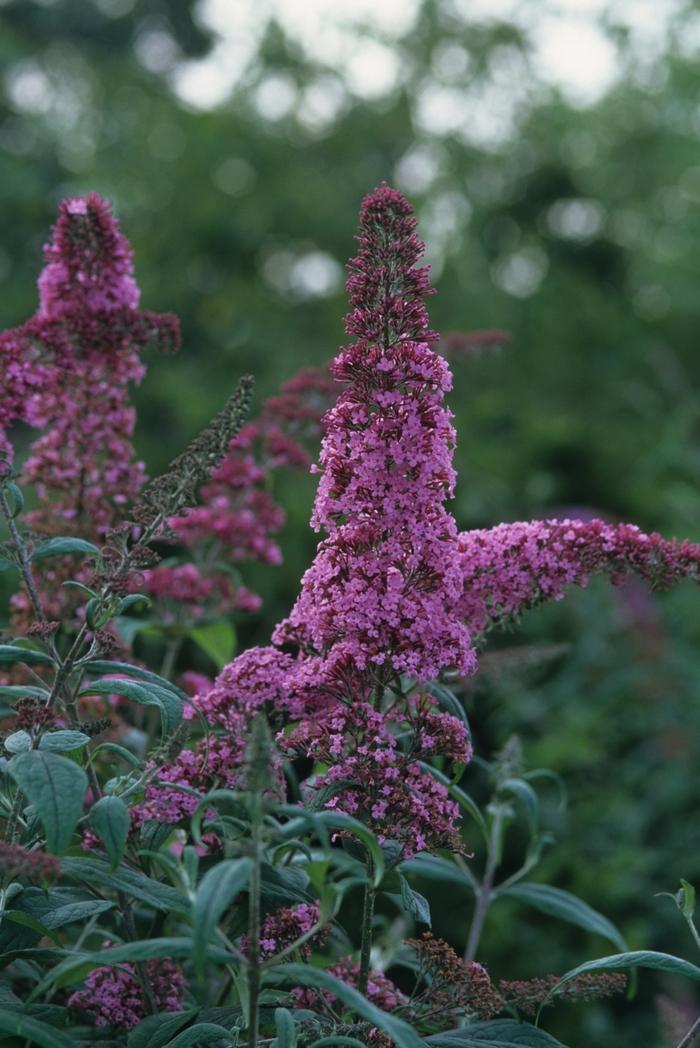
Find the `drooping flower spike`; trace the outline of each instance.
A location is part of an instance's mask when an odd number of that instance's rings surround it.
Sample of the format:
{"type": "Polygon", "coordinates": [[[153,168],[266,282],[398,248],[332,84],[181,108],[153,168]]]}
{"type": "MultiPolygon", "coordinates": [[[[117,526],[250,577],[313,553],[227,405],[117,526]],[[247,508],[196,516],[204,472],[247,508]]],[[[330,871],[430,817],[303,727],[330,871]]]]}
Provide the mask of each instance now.
{"type": "Polygon", "coordinates": [[[700,544],[666,540],[657,533],[647,534],[632,524],[611,524],[597,519],[587,520],[565,519],[499,524],[495,528],[462,532],[458,540],[464,585],[461,609],[470,630],[476,635],[545,601],[562,599],[570,585],[586,586],[590,577],[601,574],[610,576],[614,583],[634,574],[657,588],[666,588],[688,578],[700,581],[700,544]]]}

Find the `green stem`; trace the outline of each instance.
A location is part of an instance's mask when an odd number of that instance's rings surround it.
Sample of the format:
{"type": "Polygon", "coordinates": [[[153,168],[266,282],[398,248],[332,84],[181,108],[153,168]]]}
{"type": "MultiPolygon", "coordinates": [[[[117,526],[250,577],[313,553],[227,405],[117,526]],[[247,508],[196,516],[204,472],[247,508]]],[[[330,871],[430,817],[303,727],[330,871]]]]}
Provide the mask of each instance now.
{"type": "Polygon", "coordinates": [[[358,980],[358,991],[366,997],[368,987],[372,941],[372,931],[376,891],[373,886],[373,867],[372,860],[368,856],[367,871],[367,880],[365,886],[363,908],[361,936],[360,968],[358,980]]]}
{"type": "Polygon", "coordinates": [[[37,619],[41,622],[47,621],[43,610],[34,581],[28,551],[16,525],[4,489],[0,486],[0,503],[18,559],[18,565],[37,619]]]}
{"type": "Polygon", "coordinates": [[[160,675],[167,679],[171,679],[182,644],[182,636],[168,638],[160,670],[160,675]]]}
{"type": "Polygon", "coordinates": [[[678,1044],[676,1048],[688,1048],[700,1034],[700,1017],[699,1017],[678,1044]]]}
{"type": "MultiPolygon", "coordinates": [[[[147,1008],[147,1014],[156,1014],[158,1010],[146,965],[142,962],[136,962],[135,967],[138,979],[144,994],[147,1008]]],[[[124,892],[119,891],[117,895],[120,909],[129,941],[134,942],[138,940],[131,906],[124,892]]]]}
{"type": "Polygon", "coordinates": [[[23,798],[21,790],[18,789],[15,795],[7,822],[5,832],[5,842],[13,843],[17,824],[23,804],[23,798]]]}
{"type": "Polygon", "coordinates": [[[686,918],[690,930],[696,945],[700,950],[700,936],[691,916],[686,918]]]}
{"type": "Polygon", "coordinates": [[[475,889],[476,903],[464,956],[465,962],[474,961],[480,940],[485,920],[493,898],[493,888],[495,875],[500,859],[504,813],[502,807],[497,807],[494,813],[489,839],[486,863],[484,874],[481,884],[475,889]]]}
{"type": "Polygon", "coordinates": [[[251,832],[251,856],[252,864],[249,884],[248,959],[248,1048],[257,1048],[259,1032],[259,1004],[261,977],[260,958],[261,908],[261,872],[263,819],[262,804],[262,793],[256,776],[250,798],[251,832]]]}
{"type": "Polygon", "coordinates": [[[250,942],[248,962],[248,984],[249,1006],[248,1031],[248,1048],[256,1048],[258,1043],[259,1021],[260,972],[259,957],[259,943],[261,916],[260,909],[260,864],[254,861],[250,879],[249,914],[249,936],[250,942]]]}

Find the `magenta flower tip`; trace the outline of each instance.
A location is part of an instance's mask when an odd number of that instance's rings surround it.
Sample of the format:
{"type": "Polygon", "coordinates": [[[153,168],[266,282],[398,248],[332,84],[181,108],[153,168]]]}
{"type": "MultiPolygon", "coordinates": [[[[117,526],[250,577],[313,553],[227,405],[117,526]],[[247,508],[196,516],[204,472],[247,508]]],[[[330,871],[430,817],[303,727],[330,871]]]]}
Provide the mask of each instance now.
{"type": "Polygon", "coordinates": [[[60,202],[58,218],[44,252],[46,265],[39,279],[40,315],[56,316],[80,306],[96,309],[138,308],[139,292],[133,276],[133,254],[113,215],[110,203],[93,191],[83,197],[67,198],[60,202]]]}

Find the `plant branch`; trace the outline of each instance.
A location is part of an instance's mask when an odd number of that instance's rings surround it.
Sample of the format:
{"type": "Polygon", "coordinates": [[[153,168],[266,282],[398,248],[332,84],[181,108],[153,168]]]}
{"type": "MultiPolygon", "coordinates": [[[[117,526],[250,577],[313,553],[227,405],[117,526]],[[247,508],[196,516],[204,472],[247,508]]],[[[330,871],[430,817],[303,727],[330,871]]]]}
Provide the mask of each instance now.
{"type": "Polygon", "coordinates": [[[483,879],[480,885],[475,888],[476,903],[464,956],[464,961],[474,961],[478,947],[485,920],[493,898],[493,890],[495,874],[500,861],[501,844],[504,818],[504,810],[501,806],[497,806],[494,812],[489,839],[486,863],[483,879]]]}
{"type": "MultiPolygon", "coordinates": [[[[156,1014],[158,1010],[149,976],[144,961],[135,962],[135,969],[145,997],[148,1014],[156,1014]]],[[[124,892],[118,891],[118,901],[128,939],[133,942],[137,940],[137,935],[131,906],[124,892]]]]}
{"type": "Polygon", "coordinates": [[[699,1017],[677,1045],[677,1048],[688,1048],[696,1039],[700,1033],[700,1017],[699,1017]]]}
{"type": "Polygon", "coordinates": [[[16,525],[4,488],[0,487],[0,504],[18,559],[18,565],[36,617],[41,622],[46,622],[46,617],[41,604],[32,573],[30,560],[26,546],[16,525]]]}
{"type": "Polygon", "coordinates": [[[367,868],[367,880],[365,884],[362,921],[360,963],[360,968],[358,980],[358,991],[366,997],[368,987],[372,941],[372,930],[376,892],[372,884],[373,872],[372,858],[368,855],[367,868]]]}
{"type": "Polygon", "coordinates": [[[264,749],[266,738],[265,726],[258,720],[253,723],[248,753],[251,767],[249,775],[250,792],[251,858],[251,871],[249,884],[248,957],[248,1023],[247,1042],[248,1048],[257,1048],[259,1033],[259,1003],[261,983],[260,948],[261,918],[261,876],[263,819],[263,778],[268,769],[268,763],[264,749]]]}

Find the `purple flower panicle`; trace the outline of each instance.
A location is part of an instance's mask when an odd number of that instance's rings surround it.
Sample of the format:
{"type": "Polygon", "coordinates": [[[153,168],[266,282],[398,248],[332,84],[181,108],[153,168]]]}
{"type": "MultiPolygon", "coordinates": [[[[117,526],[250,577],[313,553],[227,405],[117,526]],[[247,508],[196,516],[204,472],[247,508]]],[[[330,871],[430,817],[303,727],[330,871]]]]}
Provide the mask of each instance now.
{"type": "Polygon", "coordinates": [[[320,657],[319,673],[337,666],[339,660],[351,663],[365,683],[365,697],[378,680],[387,682],[404,673],[421,681],[433,679],[447,666],[466,674],[475,670],[475,660],[468,633],[456,610],[462,591],[455,522],[444,506],[454,487],[452,460],[455,439],[450,414],[442,401],[452,382],[448,365],[427,343],[433,338],[423,298],[429,291],[427,267],[415,266],[423,251],[409,203],[396,191],[383,185],[362,202],[358,256],[349,263],[348,293],[353,308],[346,318],[346,331],[358,340],[341,352],[332,365],[332,375],[344,384],[336,403],[325,415],[319,485],[311,523],[328,534],[302,581],[302,590],[289,619],[276,630],[277,643],[293,641],[320,657]]]}
{"type": "Polygon", "coordinates": [[[632,524],[611,524],[595,519],[585,521],[564,519],[500,524],[490,529],[463,532],[458,536],[464,588],[461,609],[470,631],[478,633],[544,601],[561,599],[570,584],[585,586],[592,575],[608,574],[614,583],[634,574],[655,586],[665,588],[687,578],[698,580],[700,576],[700,544],[666,540],[657,533],[647,534],[632,524]]]}
{"type": "MultiPolygon", "coordinates": [[[[111,1026],[119,1029],[130,1030],[148,1014],[147,1003],[134,965],[124,961],[119,967],[104,966],[94,969],[86,978],[84,988],[72,994],[67,1002],[69,1006],[86,1014],[99,1027],[111,1026]]],[[[181,969],[168,959],[145,961],[146,971],[157,1008],[162,1012],[182,1011],[185,982],[181,969]]]]}

